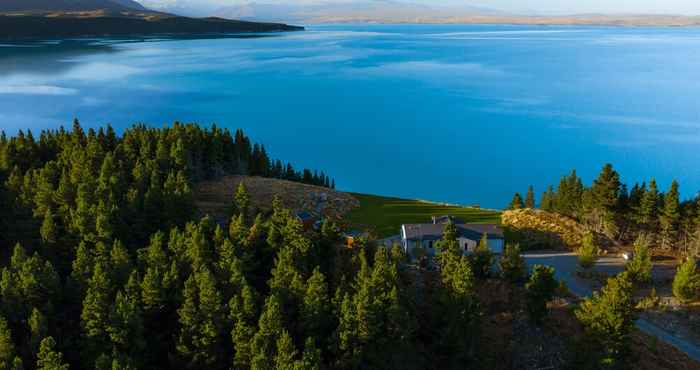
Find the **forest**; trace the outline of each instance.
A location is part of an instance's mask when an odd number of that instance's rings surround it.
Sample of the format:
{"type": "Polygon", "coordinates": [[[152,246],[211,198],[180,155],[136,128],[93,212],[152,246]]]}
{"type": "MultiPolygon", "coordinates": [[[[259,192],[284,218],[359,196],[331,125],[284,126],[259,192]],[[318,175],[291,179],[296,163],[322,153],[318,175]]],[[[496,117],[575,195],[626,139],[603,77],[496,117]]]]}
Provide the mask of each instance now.
{"type": "MultiPolygon", "coordinates": [[[[510,298],[522,297],[523,306],[505,307],[510,311],[523,311],[534,328],[545,325],[549,311],[548,301],[566,295],[567,288],[555,280],[553,267],[534,266],[530,275],[518,245],[507,245],[496,272],[486,236],[469,257],[460,250],[455,224],[447,224],[433,268],[411,266],[401,247],[383,248],[361,239],[351,248],[343,247],[341,227],[326,219],[318,230],[306,230],[278,198],[271,199],[271,211],[254,211],[246,188],[241,184],[231,202],[231,220],[221,225],[196,213],[191,190],[198,181],[228,174],[264,176],[333,187],[335,182],[324,173],[306,169],[301,171],[268,156],[264,146],[252,143],[243,133],[179,123],[159,129],[137,125],[117,135],[110,126],[85,132],[76,120],[71,130],[43,131],[37,140],[30,132],[0,137],[0,370],[135,369],[479,369],[508,368],[506,348],[490,348],[485,336],[487,308],[477,290],[492,281],[510,288],[510,298]]],[[[574,314],[587,333],[566,355],[566,369],[623,369],[628,363],[634,308],[628,273],[609,280],[607,286],[577,307],[574,314]]],[[[606,232],[627,230],[606,212],[591,220],[606,232]]],[[[564,189],[548,196],[557,207],[564,207],[564,189]]],[[[621,191],[617,188],[612,209],[618,210],[621,191]]],[[[687,275],[695,279],[694,262],[687,275]]],[[[678,288],[693,291],[687,283],[678,288]]]]}
{"type": "Polygon", "coordinates": [[[675,179],[664,193],[652,177],[648,182],[636,183],[630,188],[620,180],[620,174],[608,163],[590,186],[586,186],[574,170],[569,174],[562,177],[557,187],[551,186],[542,194],[538,205],[532,185],[528,190],[524,199],[520,193],[516,193],[509,205],[508,209],[536,208],[569,216],[585,225],[593,232],[607,237],[621,244],[630,244],[642,235],[654,248],[684,256],[697,256],[700,252],[700,196],[687,200],[680,200],[679,184],[675,179]]]}

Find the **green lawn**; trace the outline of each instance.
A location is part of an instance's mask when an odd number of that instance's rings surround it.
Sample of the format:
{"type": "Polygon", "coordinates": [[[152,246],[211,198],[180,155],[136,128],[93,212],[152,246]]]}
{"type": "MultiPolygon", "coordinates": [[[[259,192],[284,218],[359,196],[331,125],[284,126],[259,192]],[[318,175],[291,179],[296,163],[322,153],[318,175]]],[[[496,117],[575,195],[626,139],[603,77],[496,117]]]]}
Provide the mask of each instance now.
{"type": "Polygon", "coordinates": [[[475,208],[444,205],[420,201],[353,193],[352,195],[360,201],[360,207],[352,211],[345,218],[354,226],[368,228],[381,238],[399,234],[401,224],[412,223],[429,223],[431,216],[451,215],[459,218],[468,223],[500,223],[500,212],[475,208]]]}

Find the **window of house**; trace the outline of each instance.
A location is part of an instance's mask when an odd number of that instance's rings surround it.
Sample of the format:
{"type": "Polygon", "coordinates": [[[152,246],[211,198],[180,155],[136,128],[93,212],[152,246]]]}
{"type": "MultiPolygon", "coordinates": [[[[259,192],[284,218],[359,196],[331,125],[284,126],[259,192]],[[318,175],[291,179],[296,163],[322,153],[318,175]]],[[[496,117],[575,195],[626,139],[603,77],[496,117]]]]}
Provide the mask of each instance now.
{"type": "Polygon", "coordinates": [[[429,248],[432,249],[433,247],[433,241],[429,241],[429,248]]]}

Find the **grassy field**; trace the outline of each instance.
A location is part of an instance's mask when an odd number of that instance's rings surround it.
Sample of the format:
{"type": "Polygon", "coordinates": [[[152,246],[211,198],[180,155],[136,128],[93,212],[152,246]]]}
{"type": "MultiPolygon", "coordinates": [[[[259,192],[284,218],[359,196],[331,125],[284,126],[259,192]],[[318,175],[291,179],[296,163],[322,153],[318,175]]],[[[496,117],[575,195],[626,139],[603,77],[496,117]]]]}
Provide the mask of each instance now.
{"type": "Polygon", "coordinates": [[[356,227],[365,227],[373,231],[377,237],[381,238],[399,234],[400,224],[413,223],[426,223],[430,221],[431,216],[451,215],[459,218],[468,223],[500,223],[500,213],[495,211],[425,202],[416,200],[410,200],[354,193],[351,195],[360,201],[360,207],[353,210],[344,218],[356,227]]]}

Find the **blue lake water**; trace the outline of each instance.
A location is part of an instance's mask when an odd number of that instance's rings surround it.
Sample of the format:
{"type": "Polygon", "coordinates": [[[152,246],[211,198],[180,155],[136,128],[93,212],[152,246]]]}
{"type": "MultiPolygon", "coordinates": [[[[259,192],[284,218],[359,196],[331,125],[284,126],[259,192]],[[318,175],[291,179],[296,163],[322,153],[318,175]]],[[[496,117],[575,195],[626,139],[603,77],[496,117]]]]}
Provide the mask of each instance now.
{"type": "Polygon", "coordinates": [[[0,45],[0,127],[11,134],[22,128],[36,130],[69,126],[74,116],[89,128],[111,122],[119,130],[137,122],[160,126],[175,120],[241,128],[266,145],[272,155],[303,166],[325,170],[335,178],[339,189],[490,207],[503,207],[515,191],[523,192],[532,183],[538,193],[574,167],[589,182],[606,162],[612,162],[627,182],[642,181],[654,175],[664,188],[676,177],[686,198],[700,190],[700,103],[700,29],[433,25],[328,25],[310,27],[308,31],[257,38],[115,40],[71,41],[0,45]]]}

